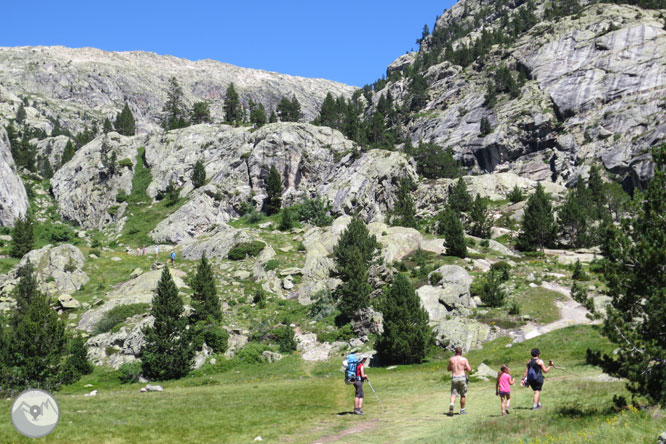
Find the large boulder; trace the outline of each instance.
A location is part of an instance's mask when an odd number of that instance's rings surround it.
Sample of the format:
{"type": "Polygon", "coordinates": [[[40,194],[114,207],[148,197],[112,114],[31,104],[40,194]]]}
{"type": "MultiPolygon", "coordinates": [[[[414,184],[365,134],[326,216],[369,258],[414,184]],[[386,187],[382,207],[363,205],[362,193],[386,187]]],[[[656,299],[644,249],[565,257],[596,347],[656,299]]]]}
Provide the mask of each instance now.
{"type": "Polygon", "coordinates": [[[123,364],[136,361],[140,355],[145,342],[143,330],[147,327],[152,325],[154,320],[152,316],[145,316],[139,315],[131,318],[132,327],[123,325],[116,331],[104,333],[91,337],[85,342],[88,347],[88,356],[94,364],[99,366],[104,365],[110,366],[117,370],[123,364]]]}
{"type": "Polygon", "coordinates": [[[452,350],[459,345],[465,352],[475,349],[481,348],[483,343],[495,338],[498,332],[487,325],[474,320],[461,317],[455,317],[440,321],[435,328],[436,336],[436,342],[441,346],[452,350]]]}
{"type": "Polygon", "coordinates": [[[384,223],[378,222],[368,224],[369,232],[376,237],[381,246],[381,253],[385,264],[390,264],[403,258],[416,251],[423,240],[423,235],[415,229],[395,226],[389,226],[384,223]]]}
{"type": "Polygon", "coordinates": [[[182,255],[184,259],[193,260],[199,260],[204,254],[208,258],[215,258],[222,259],[226,258],[231,249],[240,243],[254,240],[246,231],[233,228],[225,224],[221,224],[213,234],[200,236],[182,244],[182,255]]]}
{"type": "Polygon", "coordinates": [[[29,262],[33,265],[40,290],[51,296],[63,294],[70,294],[76,291],[89,281],[89,277],[83,270],[86,260],[81,251],[77,248],[69,244],[63,244],[56,247],[49,245],[37,250],[33,250],[25,255],[17,265],[5,275],[0,277],[0,293],[9,293],[16,285],[19,279],[18,274],[20,269],[29,262]]]}
{"type": "Polygon", "coordinates": [[[58,205],[58,212],[65,219],[87,228],[103,229],[109,223],[119,221],[124,214],[126,203],[119,204],[116,199],[119,192],[131,194],[139,137],[127,137],[114,133],[109,133],[95,139],[77,151],[71,161],[58,170],[51,180],[51,188],[58,205]],[[116,160],[115,169],[111,167],[111,159],[115,154],[116,160]]]}
{"type": "MultiPolygon", "coordinates": [[[[95,306],[83,314],[80,319],[77,328],[92,333],[95,326],[104,316],[109,311],[113,308],[122,305],[126,305],[140,303],[152,303],[154,293],[161,276],[162,270],[151,270],[135,278],[121,284],[105,295],[104,302],[100,306],[95,306]]],[[[177,288],[182,288],[186,287],[183,279],[186,275],[185,273],[172,267],[169,271],[177,288]]]]}
{"type": "Polygon", "coordinates": [[[26,215],[29,204],[26,192],[23,184],[17,172],[10,148],[5,129],[0,126],[0,182],[2,185],[0,188],[0,226],[13,226],[16,219],[26,215]]]}
{"type": "Polygon", "coordinates": [[[368,307],[357,311],[352,319],[351,324],[353,330],[356,336],[364,342],[367,342],[371,334],[379,334],[383,333],[383,317],[382,313],[375,311],[371,308],[368,307]]]}

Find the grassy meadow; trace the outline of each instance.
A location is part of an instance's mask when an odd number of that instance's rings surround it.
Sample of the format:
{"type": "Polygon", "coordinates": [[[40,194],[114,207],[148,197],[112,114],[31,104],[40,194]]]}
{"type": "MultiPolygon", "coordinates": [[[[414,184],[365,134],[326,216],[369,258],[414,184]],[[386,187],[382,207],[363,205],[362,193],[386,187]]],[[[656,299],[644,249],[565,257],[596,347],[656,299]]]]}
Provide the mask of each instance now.
{"type": "MultiPolygon", "coordinates": [[[[339,359],[323,363],[306,363],[295,354],[273,364],[246,364],[236,360],[219,359],[216,365],[207,365],[181,380],[162,383],[165,392],[138,393],[143,384],[120,385],[114,372],[99,368],[91,375],[55,394],[61,409],[60,423],[52,434],[41,440],[47,443],[251,443],[258,436],[270,443],[577,443],[653,443],[666,426],[664,411],[657,408],[616,410],[612,401],[614,394],[629,397],[622,381],[607,382],[597,368],[585,365],[585,350],[589,347],[610,351],[613,347],[591,326],[577,326],[556,331],[510,347],[508,338],[500,338],[467,355],[474,369],[482,362],[497,370],[502,363],[510,364],[514,377],[519,379],[532,347],[540,347],[545,359],[552,359],[565,370],[552,370],[546,377],[542,399],[544,409],[531,412],[531,390],[514,386],[511,415],[502,418],[493,382],[471,378],[466,416],[448,416],[449,378],[446,369],[446,353],[419,365],[367,369],[368,376],[387,411],[382,411],[369,386],[365,386],[366,398],[363,417],[352,415],[353,388],[343,383],[339,359]],[[84,397],[94,388],[100,391],[96,397],[84,397]]],[[[32,442],[14,431],[8,416],[0,425],[0,443],[32,442]]],[[[10,409],[11,399],[0,400],[6,412],[10,409]]]]}

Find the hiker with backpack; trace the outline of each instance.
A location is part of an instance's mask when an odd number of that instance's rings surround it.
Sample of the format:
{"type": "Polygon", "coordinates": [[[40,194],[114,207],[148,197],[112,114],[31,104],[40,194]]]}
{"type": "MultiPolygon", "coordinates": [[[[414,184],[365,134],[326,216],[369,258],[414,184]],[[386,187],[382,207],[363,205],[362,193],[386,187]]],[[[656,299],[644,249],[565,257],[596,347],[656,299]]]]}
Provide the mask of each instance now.
{"type": "Polygon", "coordinates": [[[367,359],[365,356],[359,361],[354,353],[350,353],[346,358],[342,365],[346,364],[345,379],[345,383],[354,385],[355,390],[354,409],[353,413],[359,415],[363,414],[362,406],[364,397],[363,386],[363,381],[368,379],[367,378],[364,371],[364,365],[367,359]]]}
{"type": "Polygon", "coordinates": [[[524,387],[531,387],[534,392],[534,394],[532,410],[536,410],[541,408],[540,395],[543,387],[544,379],[543,373],[547,373],[554,367],[554,363],[550,359],[548,367],[545,366],[544,361],[540,359],[540,351],[537,347],[531,350],[532,357],[526,366],[521,385],[524,387]]]}

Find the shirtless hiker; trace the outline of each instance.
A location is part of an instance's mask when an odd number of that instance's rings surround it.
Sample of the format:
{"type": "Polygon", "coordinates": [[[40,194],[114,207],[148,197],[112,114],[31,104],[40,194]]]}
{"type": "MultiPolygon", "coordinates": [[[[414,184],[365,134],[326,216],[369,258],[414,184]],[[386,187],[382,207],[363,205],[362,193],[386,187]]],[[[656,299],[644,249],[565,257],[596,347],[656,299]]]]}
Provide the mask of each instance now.
{"type": "Polygon", "coordinates": [[[468,382],[467,372],[471,372],[471,367],[467,359],[462,356],[462,351],[461,347],[456,347],[454,356],[449,359],[448,370],[452,372],[451,393],[449,411],[448,415],[452,417],[454,408],[456,397],[460,395],[460,414],[462,415],[466,414],[465,407],[468,382]]]}

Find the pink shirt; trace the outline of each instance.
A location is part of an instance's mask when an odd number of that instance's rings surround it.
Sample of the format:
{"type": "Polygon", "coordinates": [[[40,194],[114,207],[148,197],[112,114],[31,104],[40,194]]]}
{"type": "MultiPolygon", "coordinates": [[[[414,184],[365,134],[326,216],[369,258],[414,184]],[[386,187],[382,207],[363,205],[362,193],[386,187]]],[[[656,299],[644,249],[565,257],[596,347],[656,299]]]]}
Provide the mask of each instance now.
{"type": "Polygon", "coordinates": [[[506,392],[504,393],[509,393],[510,391],[510,385],[511,375],[507,373],[503,373],[500,375],[499,384],[499,391],[506,392]]]}

